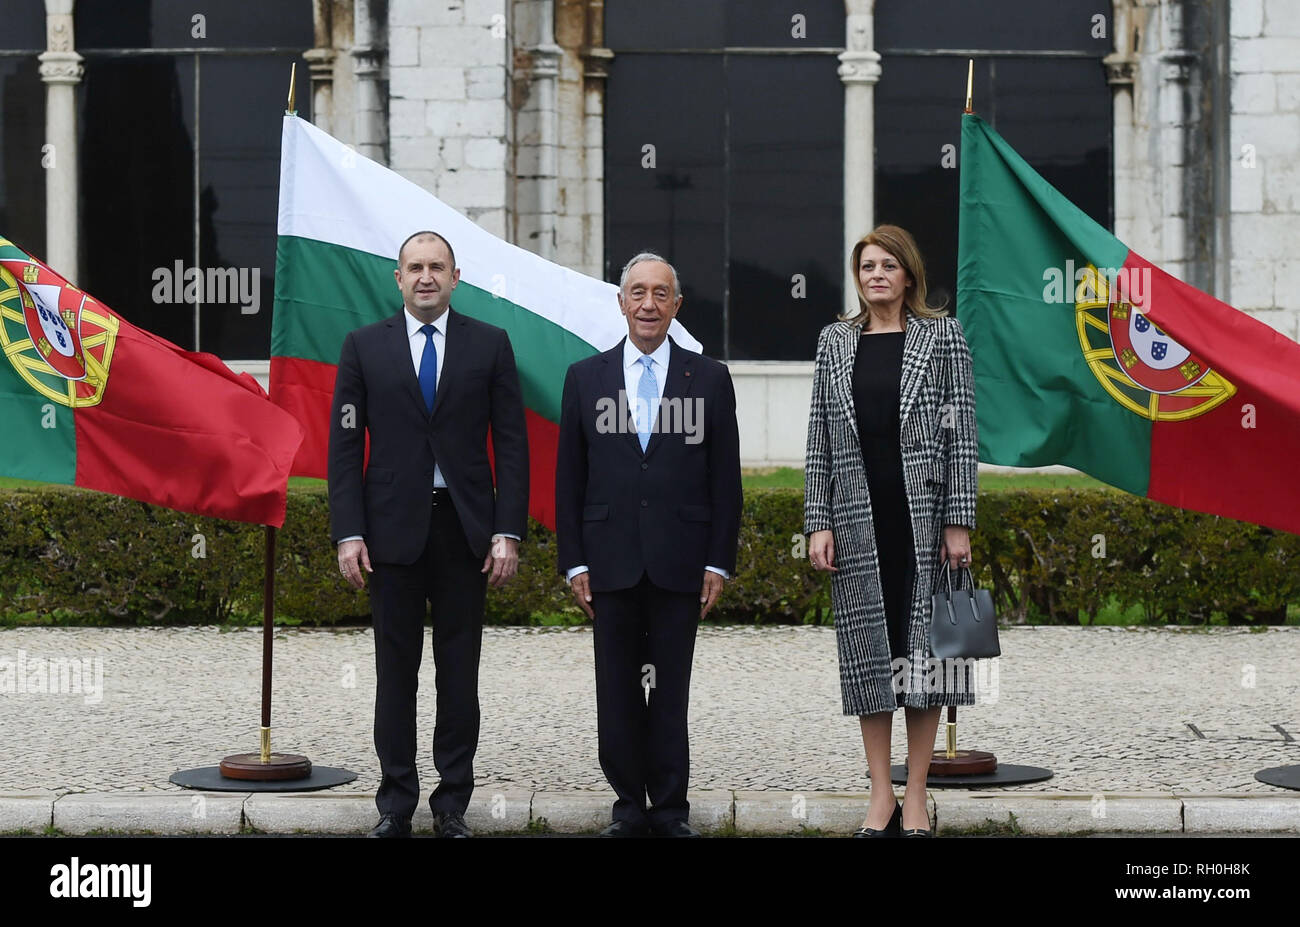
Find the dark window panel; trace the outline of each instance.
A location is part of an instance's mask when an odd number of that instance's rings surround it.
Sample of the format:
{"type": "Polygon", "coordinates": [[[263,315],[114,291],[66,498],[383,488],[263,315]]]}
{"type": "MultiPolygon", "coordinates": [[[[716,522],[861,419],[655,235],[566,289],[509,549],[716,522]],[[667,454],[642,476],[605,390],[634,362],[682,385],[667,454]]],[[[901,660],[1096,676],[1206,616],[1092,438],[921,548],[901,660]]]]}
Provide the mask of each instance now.
{"type": "Polygon", "coordinates": [[[47,47],[46,34],[46,15],[43,0],[6,0],[0,12],[0,50],[23,50],[42,51],[47,47]]]}
{"type": "Polygon", "coordinates": [[[82,286],[132,323],[188,349],[194,347],[192,306],[181,302],[153,302],[155,268],[172,272],[178,260],[185,268],[194,264],[194,223],[193,200],[194,56],[157,56],[125,58],[87,57],[80,92],[81,110],[78,120],[80,169],[82,286]]]}
{"type": "Polygon", "coordinates": [[[225,0],[218,4],[197,4],[188,0],[77,0],[75,11],[76,42],[79,49],[166,48],[309,48],[314,44],[312,0],[225,0]],[[205,37],[195,38],[193,16],[204,15],[205,37]]]}
{"type": "Polygon", "coordinates": [[[1093,0],[1053,0],[1049,2],[1018,0],[914,0],[879,0],[875,5],[875,47],[883,51],[894,49],[938,49],[1073,50],[1108,54],[1113,46],[1113,22],[1110,3],[1093,0]],[[1093,38],[1093,17],[1098,14],[1105,16],[1105,37],[1093,38]]]}
{"type": "Polygon", "coordinates": [[[725,7],[715,0],[656,0],[652,3],[617,0],[605,6],[605,45],[616,51],[623,49],[694,49],[721,48],[725,43],[725,7]]]}
{"type": "Polygon", "coordinates": [[[641,250],[657,251],[676,265],[685,297],[679,319],[713,356],[723,355],[722,294],[724,196],[723,175],[723,93],[702,92],[702,88],[722,88],[723,66],[722,56],[633,55],[613,59],[605,107],[605,143],[607,279],[615,281],[627,260],[641,250]],[[656,168],[643,168],[643,145],[655,145],[656,168]]]}
{"type": "MultiPolygon", "coordinates": [[[[726,0],[726,45],[730,47],[844,47],[846,9],[843,0],[802,0],[796,3],[778,0],[726,0]],[[792,19],[797,13],[803,16],[804,39],[791,35],[795,25],[792,19]]],[[[715,0],[707,5],[718,5],[715,0]]]]}
{"type": "Polygon", "coordinates": [[[607,4],[605,12],[605,37],[607,46],[616,51],[624,49],[651,50],[720,49],[727,47],[842,47],[844,43],[845,13],[843,0],[803,0],[795,5],[782,0],[658,0],[652,3],[621,1],[607,4]],[[794,14],[804,15],[803,39],[792,36],[794,14]]]}
{"type": "MultiPolygon", "coordinates": [[[[293,57],[268,55],[234,59],[206,57],[201,60],[200,209],[200,263],[205,268],[235,268],[241,280],[248,280],[257,293],[257,313],[241,312],[242,293],[228,294],[225,302],[204,304],[201,314],[201,348],[227,359],[269,358],[274,284],[282,114],[273,106],[248,108],[246,101],[258,98],[264,87],[284,82],[293,57]]],[[[299,116],[310,121],[310,94],[299,93],[299,116]]]]}
{"type": "MultiPolygon", "coordinates": [[[[45,198],[46,170],[42,165],[45,140],[45,88],[39,76],[37,58],[32,56],[0,58],[0,122],[0,234],[34,255],[44,258],[46,254],[45,198]]],[[[59,165],[56,153],[55,168],[59,165]]]]}
{"type": "MultiPolygon", "coordinates": [[[[886,57],[875,94],[877,163],[875,191],[876,222],[899,224],[914,234],[925,258],[932,304],[947,300],[949,308],[955,307],[959,167],[942,167],[943,145],[952,144],[960,151],[960,103],[954,99],[954,73],[961,73],[963,89],[965,61],[948,58],[886,57]]],[[[1111,227],[1110,188],[1111,131],[1111,95],[1097,61],[1082,59],[1015,59],[976,61],[975,109],[1048,181],[1104,227],[1111,227]]]]}
{"type": "Polygon", "coordinates": [[[730,151],[729,213],[730,237],[729,359],[805,360],[814,356],[817,334],[841,309],[843,264],[843,90],[834,57],[727,57],[730,151]],[[800,299],[791,294],[796,273],[804,276],[806,295],[800,299]]]}

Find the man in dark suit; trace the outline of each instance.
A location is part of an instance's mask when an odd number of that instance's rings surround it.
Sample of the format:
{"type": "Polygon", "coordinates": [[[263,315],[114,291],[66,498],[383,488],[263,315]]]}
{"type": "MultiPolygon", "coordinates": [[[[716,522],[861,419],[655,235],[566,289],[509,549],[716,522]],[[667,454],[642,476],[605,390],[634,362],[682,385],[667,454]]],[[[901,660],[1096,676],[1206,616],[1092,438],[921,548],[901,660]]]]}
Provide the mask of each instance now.
{"type": "Polygon", "coordinates": [[[377,673],[374,739],[383,774],[375,802],[382,817],[370,837],[407,836],[420,793],[416,764],[416,700],[426,601],[431,603],[437,698],[433,759],[441,781],[430,797],[436,831],[444,837],[468,837],[464,816],[474,784],[472,762],[479,734],[478,671],[486,583],[500,586],[515,574],[527,517],[528,469],[524,408],[511,344],[505,331],[456,313],[448,304],[460,277],[450,243],[433,231],[416,232],[400,247],[395,277],[405,305],[395,316],[348,333],[342,346],[333,400],[329,455],[330,526],[342,575],[358,589],[369,571],[377,673]],[[489,425],[495,458],[496,493],[486,445],[489,425]]]}
{"type": "Polygon", "coordinates": [[[699,836],[688,824],[689,747],[686,720],[696,626],[714,605],[735,562],[742,498],[734,388],[725,365],[677,346],[666,333],[682,302],[676,270],[656,254],[642,253],[623,268],[618,299],[629,333],[617,347],[571,365],[564,385],[556,480],[558,569],[567,576],[579,606],[593,619],[600,763],[617,797],[605,836],[639,836],[649,831],[668,836],[699,836]]]}

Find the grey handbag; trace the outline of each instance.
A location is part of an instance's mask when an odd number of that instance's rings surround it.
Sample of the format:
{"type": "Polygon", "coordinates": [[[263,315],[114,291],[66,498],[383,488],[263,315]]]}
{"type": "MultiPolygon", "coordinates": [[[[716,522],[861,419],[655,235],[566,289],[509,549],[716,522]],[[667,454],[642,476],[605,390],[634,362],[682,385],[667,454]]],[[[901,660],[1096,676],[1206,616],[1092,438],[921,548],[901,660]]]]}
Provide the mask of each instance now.
{"type": "Polygon", "coordinates": [[[937,578],[932,598],[930,633],[930,648],[934,657],[941,659],[957,658],[972,659],[995,657],[1000,655],[996,617],[990,590],[976,588],[969,568],[963,568],[961,575],[969,580],[969,588],[965,588],[960,576],[957,590],[952,587],[952,570],[942,563],[939,568],[946,576],[946,589],[940,588],[941,583],[937,578]]]}

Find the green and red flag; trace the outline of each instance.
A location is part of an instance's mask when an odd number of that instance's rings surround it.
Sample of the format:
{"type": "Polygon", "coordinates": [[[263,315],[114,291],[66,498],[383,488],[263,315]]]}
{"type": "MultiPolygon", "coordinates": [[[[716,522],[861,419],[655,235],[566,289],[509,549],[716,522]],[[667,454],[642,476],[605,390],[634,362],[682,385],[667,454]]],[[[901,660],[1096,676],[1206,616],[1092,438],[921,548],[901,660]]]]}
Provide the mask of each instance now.
{"type": "MultiPolygon", "coordinates": [[[[451,242],[462,276],[450,303],[456,311],[507,330],[515,355],[526,409],[530,467],[530,515],[554,528],[554,478],[562,388],[569,364],[615,345],[628,331],[616,301],[617,287],[549,261],[494,236],[411,181],[369,159],[296,116],[286,115],[283,126],[275,295],[270,374],[270,396],[299,420],[306,434],[292,471],[298,475],[326,478],[330,406],[341,345],[349,331],[400,312],[403,303],[393,275],[398,247],[412,232],[432,228],[451,242]]],[[[680,346],[699,352],[702,346],[675,320],[669,332],[680,346]]]]}
{"type": "Polygon", "coordinates": [[[296,420],[275,405],[249,374],[235,374],[213,355],[189,352],[136,327],[6,239],[0,238],[0,340],[6,360],[0,363],[0,423],[6,439],[0,450],[0,472],[7,476],[70,485],[107,492],[193,514],[278,526],[284,524],[288,472],[302,436],[296,420]]]}
{"type": "Polygon", "coordinates": [[[1263,323],[1174,278],[1128,248],[1046,182],[1003,139],[976,115],[963,116],[957,305],[973,356],[980,455],[984,462],[1025,467],[1064,463],[1123,490],[1171,505],[1300,533],[1300,494],[1295,487],[1296,462],[1300,460],[1300,345],[1263,323]]]}

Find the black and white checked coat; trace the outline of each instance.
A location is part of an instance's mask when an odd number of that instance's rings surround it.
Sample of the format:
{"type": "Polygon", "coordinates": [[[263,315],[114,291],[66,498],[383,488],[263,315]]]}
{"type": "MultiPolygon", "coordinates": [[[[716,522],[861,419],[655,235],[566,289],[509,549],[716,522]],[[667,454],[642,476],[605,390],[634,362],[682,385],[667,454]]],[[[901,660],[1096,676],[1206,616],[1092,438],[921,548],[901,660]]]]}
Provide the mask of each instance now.
{"type": "Polygon", "coordinates": [[[857,428],[851,378],[861,329],[842,320],[823,328],[818,343],[808,429],[805,469],[805,533],[832,529],[836,572],[832,574],[832,601],[838,646],[844,714],[863,715],[909,706],[966,705],[975,703],[968,669],[946,679],[927,664],[930,603],[944,524],[975,526],[978,452],[971,359],[960,322],[954,317],[925,319],[907,311],[900,389],[900,442],[917,566],[908,634],[909,671],[892,669],[870,500],[857,428]]]}

